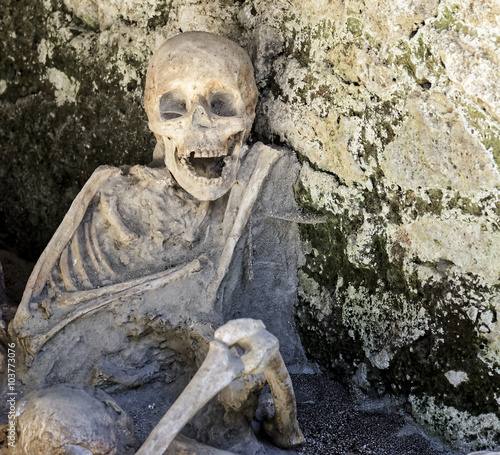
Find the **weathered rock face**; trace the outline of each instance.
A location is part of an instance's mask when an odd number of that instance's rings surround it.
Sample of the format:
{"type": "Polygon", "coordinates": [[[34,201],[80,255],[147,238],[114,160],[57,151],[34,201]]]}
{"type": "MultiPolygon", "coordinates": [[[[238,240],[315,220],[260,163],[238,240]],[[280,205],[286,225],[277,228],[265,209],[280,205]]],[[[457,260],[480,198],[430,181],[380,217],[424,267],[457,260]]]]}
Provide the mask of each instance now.
{"type": "Polygon", "coordinates": [[[0,134],[5,146],[0,158],[0,188],[4,220],[26,246],[40,248],[47,242],[77,190],[98,164],[148,163],[155,140],[147,133],[146,117],[141,107],[147,61],[164,39],[180,31],[202,30],[223,34],[243,45],[253,57],[260,96],[253,138],[280,143],[298,152],[303,164],[295,195],[305,206],[326,214],[328,222],[302,228],[307,263],[301,271],[297,323],[312,359],[339,377],[354,378],[362,388],[406,394],[415,416],[455,444],[472,449],[500,447],[500,280],[500,65],[500,7],[495,0],[404,0],[392,3],[369,0],[184,1],[174,0],[53,1],[7,2],[2,29],[0,72],[0,134]]]}

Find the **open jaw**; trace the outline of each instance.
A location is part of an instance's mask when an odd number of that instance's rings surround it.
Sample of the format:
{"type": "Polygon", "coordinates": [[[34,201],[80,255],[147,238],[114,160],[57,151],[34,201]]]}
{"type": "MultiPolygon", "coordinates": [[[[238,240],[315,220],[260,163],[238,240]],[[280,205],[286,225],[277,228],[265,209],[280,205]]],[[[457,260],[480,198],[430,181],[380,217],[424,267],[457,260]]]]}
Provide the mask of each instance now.
{"type": "Polygon", "coordinates": [[[196,180],[206,184],[210,184],[221,185],[230,177],[232,165],[237,159],[233,154],[238,143],[239,134],[235,134],[228,139],[226,148],[222,147],[212,147],[210,146],[194,148],[187,148],[181,152],[177,148],[175,153],[177,161],[181,164],[183,168],[188,170],[190,175],[196,180]]]}

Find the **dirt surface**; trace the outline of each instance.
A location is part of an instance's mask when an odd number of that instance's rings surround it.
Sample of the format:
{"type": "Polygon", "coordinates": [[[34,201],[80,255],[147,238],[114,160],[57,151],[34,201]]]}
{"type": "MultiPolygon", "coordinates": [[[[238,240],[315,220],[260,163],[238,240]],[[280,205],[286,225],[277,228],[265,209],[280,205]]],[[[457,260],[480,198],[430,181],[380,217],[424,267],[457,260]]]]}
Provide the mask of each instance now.
{"type": "Polygon", "coordinates": [[[354,391],[350,394],[339,384],[321,375],[301,374],[292,376],[296,393],[299,421],[305,437],[305,444],[298,454],[319,455],[458,455],[462,452],[449,450],[437,441],[429,438],[413,421],[408,415],[394,407],[388,398],[377,400],[370,399],[360,392],[354,391]]]}
{"type": "MultiPolygon", "coordinates": [[[[462,455],[462,452],[451,450],[436,440],[430,438],[413,421],[410,416],[394,406],[389,398],[382,398],[378,400],[369,399],[362,393],[354,390],[350,393],[338,383],[318,374],[293,374],[292,378],[296,394],[298,410],[298,418],[305,437],[305,445],[297,451],[282,451],[264,440],[265,455],[439,455],[462,455]]],[[[113,394],[118,403],[134,420],[136,437],[141,444],[170,406],[165,400],[159,383],[142,386],[136,390],[124,393],[113,394]]]]}

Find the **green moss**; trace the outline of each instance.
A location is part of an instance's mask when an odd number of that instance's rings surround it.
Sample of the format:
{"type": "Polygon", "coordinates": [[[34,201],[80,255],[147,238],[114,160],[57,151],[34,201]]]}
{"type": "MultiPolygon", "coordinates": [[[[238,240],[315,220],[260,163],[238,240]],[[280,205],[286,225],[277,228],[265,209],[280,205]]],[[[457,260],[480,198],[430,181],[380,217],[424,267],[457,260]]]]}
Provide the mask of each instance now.
{"type": "Polygon", "coordinates": [[[465,213],[476,216],[480,216],[483,212],[482,208],[478,205],[472,203],[469,198],[463,197],[458,205],[461,210],[465,213]]]}
{"type": "Polygon", "coordinates": [[[164,0],[157,3],[155,9],[154,15],[148,21],[148,27],[154,29],[160,27],[165,26],[168,22],[169,17],[173,1],[174,0],[164,0]]]}
{"type": "Polygon", "coordinates": [[[426,191],[429,201],[417,196],[414,198],[414,202],[413,206],[415,209],[419,217],[429,213],[436,216],[440,215],[443,209],[442,199],[443,195],[442,190],[438,189],[430,189],[426,191]]]}
{"type": "Polygon", "coordinates": [[[288,103],[289,99],[288,95],[285,95],[281,86],[276,80],[276,72],[274,68],[272,68],[267,79],[266,84],[266,91],[271,92],[275,99],[281,99],[284,103],[288,103]]]}
{"type": "Polygon", "coordinates": [[[0,32],[0,70],[1,78],[8,81],[7,90],[0,97],[1,102],[13,102],[40,92],[48,91],[49,87],[42,80],[41,76],[45,70],[38,60],[38,47],[42,40],[48,38],[46,28],[36,26],[36,24],[44,24],[49,17],[39,2],[27,0],[16,1],[12,0],[7,0],[2,3],[2,14],[0,32]]]}
{"type": "Polygon", "coordinates": [[[487,149],[491,151],[493,155],[493,157],[498,167],[500,168],[500,137],[495,136],[491,135],[489,135],[485,137],[484,136],[483,143],[487,149]]]}
{"type": "MultiPolygon", "coordinates": [[[[361,134],[360,138],[363,149],[359,156],[361,163],[368,168],[371,162],[379,163],[379,157],[385,147],[395,139],[395,134],[394,129],[398,127],[404,119],[404,114],[395,107],[396,103],[387,100],[385,101],[374,102],[371,108],[363,112],[357,112],[351,111],[351,116],[356,116],[361,118],[361,134]],[[367,125],[373,130],[380,143],[372,143],[367,138],[367,125]]],[[[382,181],[383,174],[379,166],[374,171],[375,180],[372,182],[376,188],[377,183],[382,181]]],[[[375,189],[376,197],[384,198],[384,196],[379,195],[375,189]]]]}
{"type": "Polygon", "coordinates": [[[460,9],[459,5],[453,5],[450,7],[445,9],[443,13],[441,18],[433,23],[435,29],[439,32],[446,30],[450,30],[456,22],[456,14],[460,9]]]}
{"type": "Polygon", "coordinates": [[[286,28],[286,24],[293,21],[293,17],[290,17],[288,22],[284,24],[283,35],[287,37],[284,48],[286,55],[291,56],[304,68],[308,68],[312,57],[311,53],[314,41],[320,42],[320,47],[327,48],[334,44],[332,39],[335,33],[335,26],[333,22],[329,20],[321,20],[313,25],[304,25],[299,33],[295,27],[286,28]]]}
{"type": "Polygon", "coordinates": [[[78,16],[69,9],[64,2],[59,4],[56,0],[51,0],[51,10],[59,10],[66,17],[71,17],[71,20],[75,27],[73,27],[73,33],[86,29],[95,32],[99,32],[100,25],[98,19],[92,16],[78,16]]]}
{"type": "Polygon", "coordinates": [[[395,65],[399,67],[404,69],[412,78],[416,79],[416,66],[412,60],[412,52],[409,45],[407,41],[401,41],[398,46],[401,52],[401,54],[395,56],[393,61],[395,65]]]}
{"type": "Polygon", "coordinates": [[[494,397],[500,385],[500,374],[487,368],[478,355],[487,343],[478,335],[473,321],[465,314],[466,302],[458,297],[454,303],[444,298],[448,294],[458,296],[463,288],[471,295],[480,294],[488,291],[467,276],[461,283],[446,282],[418,285],[418,294],[422,296],[422,301],[432,317],[432,326],[441,330],[431,330],[410,345],[402,348],[392,362],[390,368],[382,373],[386,381],[397,385],[397,392],[405,394],[425,395],[434,396],[438,403],[477,415],[490,412],[498,415],[498,404],[494,397]],[[447,380],[445,373],[452,370],[466,372],[469,379],[456,387],[447,380]]]}
{"type": "Polygon", "coordinates": [[[487,150],[491,152],[498,167],[500,168],[500,127],[497,121],[483,109],[469,100],[458,94],[455,98],[455,102],[461,107],[469,123],[475,130],[478,137],[487,150]]]}
{"type": "Polygon", "coordinates": [[[353,38],[358,38],[362,36],[363,32],[363,30],[361,26],[360,20],[354,17],[348,17],[346,23],[347,31],[352,34],[353,38]]]}
{"type": "Polygon", "coordinates": [[[330,40],[335,34],[336,29],[335,28],[335,24],[330,20],[322,20],[313,26],[311,33],[311,38],[314,40],[330,40]]]}
{"type": "Polygon", "coordinates": [[[292,32],[291,38],[285,42],[285,54],[289,55],[296,59],[299,64],[303,67],[307,67],[310,61],[311,43],[311,28],[307,28],[299,34],[294,30],[292,32]]]}
{"type": "Polygon", "coordinates": [[[314,76],[312,72],[308,72],[303,80],[304,85],[301,87],[295,90],[296,97],[295,95],[292,101],[301,103],[306,105],[311,100],[318,96],[317,90],[316,92],[315,87],[317,85],[318,81],[317,77],[314,76]]]}
{"type": "MultiPolygon", "coordinates": [[[[297,325],[310,358],[335,377],[351,376],[361,361],[368,365],[368,377],[374,387],[379,387],[379,381],[388,389],[402,395],[433,396],[439,405],[450,406],[474,415],[490,412],[498,414],[498,404],[494,398],[500,384],[500,376],[479,358],[487,342],[478,334],[476,325],[465,312],[472,301],[485,300],[491,291],[472,275],[432,281],[422,284],[416,273],[406,274],[403,264],[407,257],[405,246],[396,242],[389,244],[383,234],[373,234],[365,250],[370,266],[362,267],[350,262],[348,252],[350,242],[356,242],[362,225],[368,220],[374,226],[384,226],[387,220],[379,215],[382,202],[390,204],[396,221],[402,210],[418,210],[420,216],[425,213],[439,215],[444,208],[443,193],[438,189],[428,190],[426,200],[421,199],[412,191],[377,192],[377,181],[373,180],[374,191],[363,190],[360,206],[362,215],[352,215],[358,212],[345,210],[342,214],[333,215],[325,210],[327,224],[301,226],[301,237],[312,246],[303,271],[329,294],[333,312],[326,317],[303,296],[296,310],[297,325]],[[392,343],[389,334],[376,335],[380,324],[397,332],[407,324],[405,308],[424,308],[429,327],[422,336],[406,344],[392,343]],[[371,332],[382,348],[387,341],[394,355],[387,370],[376,370],[365,356],[364,343],[371,332]],[[373,308],[370,300],[352,301],[346,293],[349,286],[353,289],[366,289],[359,297],[374,296],[376,301],[384,302],[384,310],[373,308]],[[447,380],[445,373],[452,370],[466,372],[469,380],[456,387],[447,380]],[[351,331],[342,321],[344,316],[352,323],[351,331]],[[384,318],[378,326],[376,316],[384,318]],[[351,311],[351,305],[355,305],[357,311],[351,311]]],[[[303,187],[297,187],[298,200],[306,206],[320,209],[303,187]]],[[[455,201],[465,211],[477,212],[466,198],[455,201]]],[[[435,277],[439,277],[442,263],[425,265],[436,269],[435,277]]]]}
{"type": "Polygon", "coordinates": [[[407,72],[409,76],[413,78],[415,82],[425,89],[429,89],[433,83],[439,81],[441,77],[446,77],[446,71],[444,66],[438,53],[427,44],[420,35],[418,39],[409,41],[405,40],[400,41],[397,47],[400,52],[390,57],[390,61],[396,66],[407,72]],[[417,65],[423,65],[427,68],[427,77],[417,77],[417,65]]]}
{"type": "MultiPolygon", "coordinates": [[[[413,43],[411,48],[413,54],[417,60],[424,63],[428,71],[429,75],[434,77],[436,79],[446,75],[446,71],[442,61],[439,55],[435,50],[430,48],[424,41],[424,39],[420,36],[416,42],[417,43],[413,43]]],[[[421,86],[429,81],[422,79],[418,79],[417,81],[421,86]]]]}
{"type": "Polygon", "coordinates": [[[365,358],[361,343],[351,339],[346,328],[341,324],[342,318],[342,308],[338,305],[334,306],[330,315],[325,317],[306,300],[299,298],[295,311],[295,323],[301,337],[303,345],[309,358],[320,366],[325,373],[347,386],[349,379],[356,370],[355,366],[365,358]]]}
{"type": "Polygon", "coordinates": [[[441,18],[433,23],[435,29],[439,32],[446,30],[453,30],[464,35],[468,35],[473,37],[477,37],[477,31],[470,28],[462,22],[457,19],[457,14],[460,9],[460,5],[452,5],[451,7],[445,9],[441,18]]]}

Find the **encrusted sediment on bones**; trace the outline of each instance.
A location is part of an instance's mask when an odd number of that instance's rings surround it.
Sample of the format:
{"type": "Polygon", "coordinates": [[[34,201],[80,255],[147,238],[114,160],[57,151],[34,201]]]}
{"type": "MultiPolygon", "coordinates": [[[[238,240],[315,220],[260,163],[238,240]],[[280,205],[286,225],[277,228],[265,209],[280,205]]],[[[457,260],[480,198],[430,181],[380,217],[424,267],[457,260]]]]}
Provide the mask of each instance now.
{"type": "Polygon", "coordinates": [[[272,384],[271,391],[279,414],[273,422],[271,435],[280,446],[290,448],[303,444],[303,437],[296,418],[295,398],[291,381],[279,351],[279,344],[277,338],[267,331],[262,321],[250,319],[230,320],[214,333],[214,340],[210,343],[208,352],[203,363],[188,385],[170,408],[138,451],[136,455],[151,455],[164,452],[187,422],[213,397],[236,378],[246,374],[254,375],[267,372],[272,384]],[[239,358],[231,349],[232,345],[240,347],[244,352],[239,358]]]}
{"type": "MultiPolygon", "coordinates": [[[[217,294],[270,168],[278,158],[279,152],[257,143],[255,155],[247,154],[242,146],[250,131],[257,97],[250,61],[237,62],[248,76],[238,79],[240,86],[232,88],[238,93],[226,119],[210,115],[211,103],[200,102],[200,95],[214,83],[200,71],[196,77],[206,84],[198,94],[200,83],[188,93],[186,107],[195,104],[196,111],[176,124],[162,125],[145,104],[152,125],[158,125],[157,135],[162,145],[155,156],[155,161],[163,152],[168,170],[180,188],[166,192],[153,186],[150,191],[142,174],[129,170],[105,170],[107,178],[113,175],[129,176],[141,184],[141,197],[136,199],[128,184],[122,194],[117,186],[89,185],[83,197],[78,198],[73,210],[78,216],[67,217],[68,226],[50,243],[57,247],[47,267],[52,288],[40,296],[47,320],[40,331],[25,330],[19,342],[31,357],[41,350],[39,359],[47,359],[51,348],[44,345],[59,333],[63,344],[70,330],[64,329],[78,319],[109,307],[109,315],[127,327],[104,327],[114,347],[126,336],[128,342],[152,328],[154,337],[174,319],[185,299],[190,304],[181,311],[194,322],[190,327],[199,337],[213,329],[193,328],[222,320],[217,314],[207,316],[208,310],[220,312],[217,294]],[[216,239],[207,243],[211,259],[200,257],[183,266],[197,251],[183,241],[194,241],[197,229],[208,214],[215,213],[201,228],[216,239]],[[165,264],[182,264],[177,268],[131,279],[130,268],[121,266],[134,263],[140,273],[150,273],[152,268],[138,268],[153,261],[155,269],[165,264]],[[146,217],[153,234],[154,252],[144,249],[142,224],[135,222],[135,213],[146,217]],[[183,248],[169,250],[168,229],[161,230],[171,218],[175,224],[172,237],[179,235],[183,248]],[[161,205],[154,202],[170,195],[178,197],[172,204],[161,205]],[[200,285],[201,297],[195,295],[196,313],[192,312],[191,299],[200,285]],[[222,212],[226,215],[223,220],[224,238],[219,241],[222,212]],[[230,201],[224,213],[227,198],[208,206],[228,193],[230,201]],[[184,286],[183,278],[202,271],[184,286]],[[242,155],[247,167],[238,175],[242,155]],[[149,316],[159,320],[157,330],[149,316]],[[180,299],[170,308],[171,296],[176,299],[180,299]],[[123,208],[127,216],[120,216],[123,208]],[[191,195],[182,194],[181,188],[191,195]]],[[[303,441],[296,419],[295,401],[290,379],[278,350],[278,340],[259,322],[231,321],[234,344],[246,352],[240,357],[220,340],[211,341],[208,355],[198,372],[154,432],[138,453],[151,455],[161,452],[195,412],[237,376],[266,374],[275,401],[276,417],[267,427],[268,432],[280,446],[293,447],[303,441]]],[[[133,358],[127,349],[104,346],[104,363],[133,358]]],[[[220,400],[224,406],[253,399],[247,391],[240,391],[237,386],[231,392],[237,399],[220,400]]],[[[100,338],[90,336],[88,353],[94,345],[97,352],[75,358],[75,362],[100,356],[100,338]]],[[[220,71],[221,85],[234,85],[234,65],[226,72],[220,71]]],[[[69,341],[68,348],[79,342],[80,348],[87,350],[77,337],[80,329],[76,328],[69,341]]],[[[95,334],[100,334],[102,319],[97,317],[82,324],[97,324],[95,334]]],[[[136,344],[137,360],[143,346],[149,349],[149,338],[136,344]]],[[[245,418],[253,410],[252,403],[243,411],[231,407],[231,412],[242,412],[245,418]]],[[[161,352],[153,363],[162,366],[166,355],[161,352]]],[[[71,362],[60,367],[61,377],[72,367],[71,362]]],[[[146,376],[142,374],[126,387],[138,385],[146,376]]],[[[132,366],[151,365],[147,356],[132,366]]],[[[200,348],[192,343],[197,359],[200,348]]],[[[240,419],[235,419],[234,428],[241,426],[240,419]]],[[[207,35],[192,34],[187,36],[207,38],[207,35]]],[[[107,182],[103,175],[94,182],[107,182]]],[[[68,349],[68,356],[61,358],[60,364],[73,353],[68,349]]],[[[201,448],[199,453],[208,454],[209,449],[201,448]]],[[[58,366],[49,365],[54,375],[58,366]]],[[[157,179],[152,170],[147,176],[157,179]]],[[[214,49],[221,49],[217,41],[214,49]]]]}

